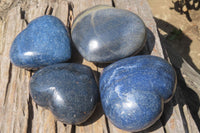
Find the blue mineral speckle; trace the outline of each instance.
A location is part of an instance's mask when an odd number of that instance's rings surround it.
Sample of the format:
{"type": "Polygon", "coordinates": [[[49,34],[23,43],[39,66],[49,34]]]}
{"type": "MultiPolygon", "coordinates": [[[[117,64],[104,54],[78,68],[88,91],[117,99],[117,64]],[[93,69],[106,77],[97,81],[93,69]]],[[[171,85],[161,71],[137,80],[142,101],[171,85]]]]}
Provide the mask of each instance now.
{"type": "Polygon", "coordinates": [[[10,56],[11,62],[17,66],[28,69],[36,69],[41,67],[58,63],[67,61],[67,60],[71,58],[70,40],[69,37],[68,32],[66,29],[64,24],[57,18],[53,16],[50,16],[46,15],[41,17],[37,18],[29,23],[27,28],[22,31],[14,40],[10,50],[10,56]]]}
{"type": "Polygon", "coordinates": [[[145,26],[142,20],[138,16],[131,12],[127,10],[118,9],[108,6],[96,6],[87,10],[86,10],[79,15],[75,20],[72,27],[72,39],[76,47],[80,53],[86,60],[96,62],[110,62],[115,61],[128,56],[135,53],[139,52],[143,47],[145,43],[146,37],[146,33],[145,26]]]}
{"type": "Polygon", "coordinates": [[[169,101],[172,97],[174,93],[176,84],[176,75],[174,70],[171,65],[166,62],[165,60],[155,56],[145,55],[141,55],[143,56],[138,56],[126,58],[112,64],[105,68],[100,78],[100,92],[101,100],[104,111],[106,115],[111,121],[114,125],[121,129],[129,131],[139,131],[144,129],[150,126],[158,120],[162,114],[164,102],[169,101]]]}
{"type": "Polygon", "coordinates": [[[92,71],[89,67],[83,65],[70,63],[61,63],[63,64],[58,64],[45,67],[36,72],[32,77],[30,83],[30,93],[34,101],[39,105],[48,109],[53,113],[56,118],[64,123],[69,124],[79,124],[87,120],[91,116],[95,109],[99,96],[98,89],[92,71]]]}

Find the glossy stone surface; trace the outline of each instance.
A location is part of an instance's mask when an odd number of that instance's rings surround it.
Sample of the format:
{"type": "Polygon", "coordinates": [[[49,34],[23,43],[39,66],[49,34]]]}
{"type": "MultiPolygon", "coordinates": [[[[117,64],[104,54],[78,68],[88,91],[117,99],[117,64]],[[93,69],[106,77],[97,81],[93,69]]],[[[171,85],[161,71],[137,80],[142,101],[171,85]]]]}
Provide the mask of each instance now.
{"type": "Polygon", "coordinates": [[[14,40],[10,50],[10,56],[11,62],[17,66],[28,69],[36,69],[41,67],[58,63],[67,61],[67,60],[71,58],[70,40],[69,37],[68,32],[66,29],[64,24],[57,18],[53,16],[51,16],[45,15],[38,18],[37,18],[29,23],[27,28],[22,31],[14,40]]]}
{"type": "Polygon", "coordinates": [[[36,72],[32,77],[30,83],[30,93],[33,99],[37,104],[50,110],[54,115],[57,119],[64,123],[69,124],[79,124],[87,120],[91,116],[95,109],[99,96],[98,89],[92,71],[89,67],[83,65],[70,63],[61,63],[63,64],[58,64],[45,67],[36,72]]]}
{"type": "Polygon", "coordinates": [[[101,62],[99,63],[108,62],[112,62],[131,55],[140,51],[143,47],[145,43],[146,37],[146,29],[144,24],[142,20],[136,15],[128,10],[124,10],[115,8],[108,6],[96,6],[87,10],[78,15],[74,22],[72,26],[72,39],[76,47],[80,53],[86,60],[94,62],[101,62]]]}
{"type": "Polygon", "coordinates": [[[105,68],[100,78],[100,92],[101,100],[104,111],[106,115],[111,121],[114,125],[121,129],[129,131],[139,131],[144,129],[150,126],[156,122],[160,117],[163,111],[164,102],[169,101],[172,97],[175,91],[176,83],[176,75],[173,67],[169,64],[165,60],[155,56],[145,55],[140,56],[130,57],[129,58],[123,59],[112,64],[105,68]]]}

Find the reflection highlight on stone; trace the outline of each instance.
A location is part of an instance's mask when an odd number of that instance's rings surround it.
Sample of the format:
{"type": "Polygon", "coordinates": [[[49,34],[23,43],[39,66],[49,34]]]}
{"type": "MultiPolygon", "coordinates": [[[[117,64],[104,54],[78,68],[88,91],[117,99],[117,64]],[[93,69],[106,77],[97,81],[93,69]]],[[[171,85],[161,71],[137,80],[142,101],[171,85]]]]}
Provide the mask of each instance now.
{"type": "Polygon", "coordinates": [[[89,43],[89,50],[92,51],[97,50],[99,45],[97,40],[91,40],[89,43]]]}
{"type": "Polygon", "coordinates": [[[29,52],[25,52],[24,55],[26,56],[30,56],[37,55],[33,52],[27,51],[29,52]]]}

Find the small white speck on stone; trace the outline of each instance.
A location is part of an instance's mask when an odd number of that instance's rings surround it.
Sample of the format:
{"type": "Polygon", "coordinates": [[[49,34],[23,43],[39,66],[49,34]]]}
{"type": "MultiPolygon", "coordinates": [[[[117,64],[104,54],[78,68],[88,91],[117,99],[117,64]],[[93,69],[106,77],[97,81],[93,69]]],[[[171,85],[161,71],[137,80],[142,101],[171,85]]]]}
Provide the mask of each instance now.
{"type": "Polygon", "coordinates": [[[56,90],[56,88],[55,87],[51,87],[48,89],[52,90],[56,90]]]}

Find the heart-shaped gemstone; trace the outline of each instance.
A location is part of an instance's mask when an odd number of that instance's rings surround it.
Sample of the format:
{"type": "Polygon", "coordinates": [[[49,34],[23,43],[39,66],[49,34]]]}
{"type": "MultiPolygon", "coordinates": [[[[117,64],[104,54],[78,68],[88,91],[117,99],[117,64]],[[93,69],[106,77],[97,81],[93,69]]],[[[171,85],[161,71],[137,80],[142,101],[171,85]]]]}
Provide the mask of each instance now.
{"type": "Polygon", "coordinates": [[[158,120],[162,114],[164,103],[170,100],[175,92],[176,82],[176,75],[174,70],[172,66],[163,59],[155,56],[145,55],[140,56],[130,57],[129,58],[123,59],[112,64],[105,68],[100,78],[100,92],[101,100],[104,111],[106,115],[111,121],[115,125],[119,128],[124,130],[131,131],[139,131],[144,129],[150,126],[158,120]]]}
{"type": "Polygon", "coordinates": [[[70,40],[69,37],[68,32],[66,29],[64,24],[57,18],[53,16],[46,15],[41,17],[37,18],[29,23],[26,29],[23,30],[15,39],[11,47],[10,52],[10,56],[11,62],[17,66],[28,69],[36,69],[41,67],[58,63],[67,61],[67,60],[71,58],[70,40]]]}
{"type": "Polygon", "coordinates": [[[98,89],[92,71],[89,67],[83,65],[71,63],[64,63],[62,64],[58,64],[45,67],[36,72],[32,77],[30,83],[30,93],[34,101],[39,105],[43,107],[47,108],[53,113],[56,118],[64,123],[69,124],[79,124],[87,120],[91,116],[95,109],[99,96],[98,89]]]}

